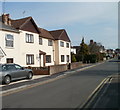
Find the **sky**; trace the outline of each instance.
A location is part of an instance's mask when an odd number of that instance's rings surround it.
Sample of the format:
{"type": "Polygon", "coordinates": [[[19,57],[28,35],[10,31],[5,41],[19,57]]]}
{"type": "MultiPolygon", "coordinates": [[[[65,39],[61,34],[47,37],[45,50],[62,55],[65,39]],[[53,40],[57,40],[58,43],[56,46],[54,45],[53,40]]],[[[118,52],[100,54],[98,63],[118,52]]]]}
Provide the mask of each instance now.
{"type": "Polygon", "coordinates": [[[4,6],[5,8],[5,13],[9,13],[11,18],[14,19],[19,19],[25,17],[32,16],[38,26],[45,29],[50,30],[65,29],[67,32],[70,38],[72,45],[73,46],[80,45],[82,39],[84,36],[85,42],[85,43],[89,44],[89,41],[92,39],[96,42],[100,43],[106,47],[104,48],[112,48],[114,49],[118,47],[118,3],[116,2],[5,2],[4,6]],[[22,13],[25,12],[24,14],[22,13]]]}

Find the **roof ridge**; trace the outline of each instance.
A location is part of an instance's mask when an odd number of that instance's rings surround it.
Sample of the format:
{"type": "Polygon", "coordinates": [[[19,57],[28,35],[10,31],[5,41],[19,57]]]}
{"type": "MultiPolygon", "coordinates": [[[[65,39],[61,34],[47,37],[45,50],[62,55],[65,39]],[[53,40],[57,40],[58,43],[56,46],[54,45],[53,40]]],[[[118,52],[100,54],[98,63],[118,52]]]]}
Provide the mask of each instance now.
{"type": "Polygon", "coordinates": [[[42,28],[39,27],[37,28],[50,32],[46,29],[42,28]]]}
{"type": "Polygon", "coordinates": [[[57,29],[59,30],[53,30],[49,32],[60,31],[64,31],[66,29],[57,29]]]}
{"type": "Polygon", "coordinates": [[[61,37],[64,32],[64,30],[63,30],[60,35],[59,38],[61,37]]]}
{"type": "Polygon", "coordinates": [[[30,16],[28,17],[17,19],[13,20],[15,19],[11,19],[12,21],[16,21],[26,19],[31,19],[33,17],[30,16]]]}

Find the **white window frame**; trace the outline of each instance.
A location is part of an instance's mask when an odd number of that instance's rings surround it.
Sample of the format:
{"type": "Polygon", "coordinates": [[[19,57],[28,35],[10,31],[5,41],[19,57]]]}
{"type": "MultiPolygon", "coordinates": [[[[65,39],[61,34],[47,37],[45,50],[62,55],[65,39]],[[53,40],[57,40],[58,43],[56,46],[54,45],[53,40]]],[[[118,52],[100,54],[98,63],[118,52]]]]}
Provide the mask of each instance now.
{"type": "Polygon", "coordinates": [[[43,45],[43,40],[39,35],[39,45],[43,45]]]}
{"type": "Polygon", "coordinates": [[[69,55],[66,55],[66,59],[68,63],[70,60],[70,59],[69,55]]]}
{"type": "Polygon", "coordinates": [[[26,36],[26,43],[34,43],[34,35],[33,34],[29,34],[27,32],[25,38],[26,36]]]}
{"type": "Polygon", "coordinates": [[[60,41],[60,46],[63,47],[64,47],[64,42],[62,41],[60,41]]]}
{"type": "Polygon", "coordinates": [[[6,34],[5,39],[5,46],[8,47],[14,47],[14,36],[10,34],[6,34]],[[12,37],[12,39],[8,38],[8,35],[12,37]],[[11,42],[11,44],[7,43],[10,42],[11,42]]]}
{"type": "Polygon", "coordinates": [[[61,55],[61,62],[65,62],[65,55],[61,55]],[[63,60],[62,58],[63,56],[63,60]]]}
{"type": "Polygon", "coordinates": [[[50,39],[48,39],[48,46],[53,46],[53,41],[50,39]]]}
{"type": "Polygon", "coordinates": [[[66,43],[66,47],[69,48],[70,47],[69,43],[66,43]]]}
{"type": "Polygon", "coordinates": [[[26,54],[26,64],[29,65],[33,65],[34,63],[34,54],[26,54]]]}
{"type": "Polygon", "coordinates": [[[46,63],[51,63],[51,55],[46,55],[46,63]],[[47,60],[47,57],[49,57],[49,60],[47,60]]]}

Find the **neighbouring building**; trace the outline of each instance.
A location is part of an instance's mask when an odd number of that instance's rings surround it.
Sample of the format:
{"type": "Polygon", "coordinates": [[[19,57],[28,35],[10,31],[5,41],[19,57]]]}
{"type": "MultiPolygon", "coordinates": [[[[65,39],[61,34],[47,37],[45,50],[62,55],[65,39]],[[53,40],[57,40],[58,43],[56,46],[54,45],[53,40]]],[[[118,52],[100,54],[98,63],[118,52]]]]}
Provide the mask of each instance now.
{"type": "Polygon", "coordinates": [[[66,31],[64,29],[62,30],[48,31],[45,29],[39,28],[35,22],[32,17],[28,17],[15,20],[10,19],[9,14],[3,14],[0,18],[0,26],[1,24],[0,31],[0,63],[16,63],[26,67],[26,66],[41,67],[53,65],[56,65],[69,63],[71,62],[70,59],[71,59],[70,52],[71,45],[70,40],[68,36],[66,31]]]}
{"type": "Polygon", "coordinates": [[[71,52],[72,54],[76,54],[77,52],[76,53],[76,48],[72,46],[71,48],[71,52]]]}

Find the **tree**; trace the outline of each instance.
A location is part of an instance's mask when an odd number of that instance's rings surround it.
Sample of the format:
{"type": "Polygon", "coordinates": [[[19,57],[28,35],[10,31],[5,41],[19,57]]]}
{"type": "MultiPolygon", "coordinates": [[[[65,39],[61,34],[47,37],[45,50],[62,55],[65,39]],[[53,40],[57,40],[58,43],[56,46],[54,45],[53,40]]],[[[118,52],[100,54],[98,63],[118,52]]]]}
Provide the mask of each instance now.
{"type": "Polygon", "coordinates": [[[95,54],[100,52],[100,49],[103,49],[104,51],[103,45],[102,47],[101,43],[91,42],[93,43],[91,43],[88,45],[90,53],[91,54],[95,54]]]}
{"type": "Polygon", "coordinates": [[[77,61],[75,55],[73,54],[71,54],[71,60],[72,62],[76,62],[77,61]]]}
{"type": "Polygon", "coordinates": [[[85,56],[89,54],[89,50],[88,45],[84,43],[84,38],[83,36],[82,41],[80,45],[79,55],[81,56],[81,61],[84,61],[85,56]]]}

